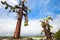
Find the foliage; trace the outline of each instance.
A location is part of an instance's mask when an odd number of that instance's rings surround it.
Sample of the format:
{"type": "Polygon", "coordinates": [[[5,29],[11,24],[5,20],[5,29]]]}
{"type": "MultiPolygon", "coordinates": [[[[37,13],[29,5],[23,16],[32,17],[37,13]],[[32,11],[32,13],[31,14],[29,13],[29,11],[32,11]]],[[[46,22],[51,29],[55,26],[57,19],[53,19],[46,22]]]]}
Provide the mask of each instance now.
{"type": "Polygon", "coordinates": [[[43,31],[42,29],[41,34],[43,34],[44,30],[43,31]]]}
{"type": "Polygon", "coordinates": [[[24,26],[28,26],[28,15],[25,15],[25,19],[24,26]]]}
{"type": "Polygon", "coordinates": [[[45,17],[43,21],[41,20],[40,20],[42,28],[47,27],[46,24],[47,22],[48,27],[52,28],[54,27],[50,25],[48,20],[53,20],[53,17],[52,19],[49,15],[46,19],[45,17]]]}
{"type": "MultiPolygon", "coordinates": [[[[6,5],[5,9],[8,9],[9,6],[10,8],[13,12],[16,12],[16,9],[20,9],[20,7],[18,7],[22,5],[22,1],[21,0],[19,5],[12,6],[10,5],[5,1],[4,2],[2,1],[0,2],[4,5],[6,5]]],[[[27,10],[23,10],[25,11],[27,11],[31,12],[30,7],[27,7],[27,10]]],[[[27,0],[23,0],[25,1],[27,0]]],[[[25,7],[27,6],[23,6],[25,7]]],[[[11,12],[10,10],[9,12],[11,12]]],[[[26,9],[26,8],[25,8],[25,9],[26,9]]]]}
{"type": "Polygon", "coordinates": [[[56,39],[60,39],[60,29],[56,32],[55,37],[56,39]]]}
{"type": "Polygon", "coordinates": [[[53,20],[53,17],[52,19],[49,15],[46,19],[45,17],[44,20],[53,20]]]}
{"type": "Polygon", "coordinates": [[[6,3],[6,1],[3,2],[2,0],[1,2],[4,6],[6,3]]]}
{"type": "Polygon", "coordinates": [[[5,8],[6,9],[10,8],[9,14],[11,11],[11,9],[14,13],[16,8],[17,7],[14,7],[10,5],[5,1],[4,2],[2,1],[0,2],[4,5],[6,5],[5,8]]]}
{"type": "Polygon", "coordinates": [[[47,38],[52,39],[52,38],[51,34],[52,36],[51,32],[51,28],[52,28],[54,27],[49,24],[49,20],[54,20],[49,16],[43,20],[39,21],[41,22],[41,25],[43,29],[41,33],[41,35],[43,31],[44,32],[46,36],[46,38],[47,40],[49,39],[47,38]],[[50,36],[51,36],[51,37],[50,38],[50,36]]]}

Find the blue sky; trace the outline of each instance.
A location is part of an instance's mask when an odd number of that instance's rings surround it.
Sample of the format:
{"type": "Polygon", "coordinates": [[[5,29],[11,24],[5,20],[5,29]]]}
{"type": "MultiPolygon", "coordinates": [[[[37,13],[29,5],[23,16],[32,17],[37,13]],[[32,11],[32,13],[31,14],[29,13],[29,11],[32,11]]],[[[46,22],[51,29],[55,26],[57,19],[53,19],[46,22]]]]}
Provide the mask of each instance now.
{"type": "Polygon", "coordinates": [[[60,1],[59,0],[40,0],[38,1],[38,0],[33,1],[31,0],[32,2],[31,2],[32,4],[29,5],[31,6],[31,10],[32,10],[31,14],[29,15],[31,19],[33,17],[33,19],[45,18],[44,17],[50,16],[53,17],[53,18],[56,17],[57,15],[59,15],[60,12],[60,5],[59,4],[60,4],[60,1]],[[33,5],[34,4],[34,5],[33,5]],[[32,5],[32,6],[31,5],[32,5]]]}
{"type": "MultiPolygon", "coordinates": [[[[29,19],[37,19],[43,18],[49,16],[53,17],[53,18],[60,14],[60,7],[59,3],[60,5],[60,0],[28,0],[27,5],[28,6],[30,7],[31,11],[31,13],[29,15],[29,19]],[[32,17],[33,17],[34,18],[32,18],[32,17]]],[[[13,18],[14,20],[15,16],[11,11],[10,15],[9,13],[7,17],[7,14],[9,10],[5,10],[4,7],[4,6],[0,8],[0,13],[1,11],[0,16],[1,14],[0,18],[3,18],[1,17],[6,18],[4,17],[8,18],[6,17],[13,18]],[[4,13],[6,14],[3,14],[4,13]]],[[[12,3],[10,2],[9,4],[14,6],[16,4],[12,3]]],[[[18,4],[18,0],[17,3],[15,3],[18,4]]],[[[8,1],[9,0],[7,0],[7,1],[8,1]]]]}
{"type": "MultiPolygon", "coordinates": [[[[31,11],[32,12],[28,14],[29,20],[29,26],[27,27],[24,26],[24,21],[23,19],[22,24],[21,35],[24,35],[26,36],[26,34],[29,35],[36,35],[34,36],[39,35],[40,35],[41,30],[42,30],[41,26],[39,22],[39,20],[44,18],[48,16],[51,16],[54,20],[55,21],[50,21],[50,24],[54,26],[54,29],[53,27],[52,32],[56,32],[56,29],[57,31],[60,27],[59,28],[60,24],[59,26],[60,22],[59,23],[60,18],[60,0],[28,0],[27,4],[26,5],[30,7],[31,11]],[[35,29],[36,29],[36,30],[35,31],[35,29]],[[27,30],[27,31],[26,32],[26,30],[27,30]],[[23,33],[24,31],[24,34],[23,33]]],[[[17,21],[16,17],[16,13],[12,12],[11,13],[7,12],[9,11],[9,9],[7,10],[3,8],[6,6],[4,6],[0,3],[0,27],[1,29],[0,30],[3,30],[1,31],[0,32],[1,32],[0,35],[4,35],[2,36],[6,35],[4,36],[9,35],[13,35],[15,29],[16,23],[16,19],[17,21]],[[5,30],[10,29],[7,31],[5,30]],[[8,13],[9,13],[9,14],[8,15],[8,13]],[[14,22],[13,23],[13,21],[14,21],[14,22]],[[13,31],[12,32],[12,30],[13,30],[13,31]],[[7,33],[8,33],[8,34],[7,35],[7,33]]],[[[18,4],[19,1],[17,0],[6,0],[8,4],[9,4],[13,6],[17,4],[18,4]]],[[[3,1],[6,1],[4,0],[0,0],[0,2],[3,1]]]]}

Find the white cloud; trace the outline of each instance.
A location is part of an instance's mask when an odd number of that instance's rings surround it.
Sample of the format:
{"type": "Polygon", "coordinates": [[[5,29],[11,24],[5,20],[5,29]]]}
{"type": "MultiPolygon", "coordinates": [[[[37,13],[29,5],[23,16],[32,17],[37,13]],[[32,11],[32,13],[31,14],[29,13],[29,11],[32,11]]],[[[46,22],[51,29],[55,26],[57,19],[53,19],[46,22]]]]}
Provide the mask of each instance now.
{"type": "MultiPolygon", "coordinates": [[[[29,26],[26,26],[25,28],[24,23],[23,21],[25,20],[22,21],[21,33],[22,37],[24,34],[25,36],[29,35],[36,35],[40,34],[41,30],[40,23],[38,21],[40,20],[30,20],[29,22],[29,26]],[[26,34],[27,34],[28,35],[26,35],[26,34]]],[[[16,20],[10,19],[1,19],[0,22],[0,34],[2,35],[6,34],[4,35],[14,35],[11,33],[14,33],[16,24],[16,20]]]]}
{"type": "MultiPolygon", "coordinates": [[[[21,33],[22,37],[24,35],[25,36],[30,35],[28,36],[34,35],[32,36],[36,35],[34,36],[39,35],[40,35],[40,33],[42,29],[41,24],[40,26],[39,20],[29,20],[29,26],[26,26],[25,28],[24,23],[24,19],[22,22],[21,33]]],[[[4,36],[9,35],[11,35],[9,36],[13,35],[13,34],[15,30],[16,24],[16,20],[12,19],[0,19],[0,35],[6,35],[4,36]]],[[[53,27],[52,32],[56,32],[60,27],[59,23],[60,25],[59,19],[60,21],[60,15],[58,15],[57,18],[56,18],[52,21],[50,21],[50,23],[53,27]]]]}
{"type": "Polygon", "coordinates": [[[58,30],[60,27],[60,15],[56,15],[58,16],[54,19],[52,20],[54,21],[50,21],[50,23],[53,27],[52,31],[54,32],[58,31],[58,30]]]}
{"type": "Polygon", "coordinates": [[[3,35],[8,35],[14,32],[15,27],[15,23],[16,21],[12,19],[1,19],[0,22],[0,34],[3,35]],[[14,21],[14,22],[13,23],[13,21],[14,21]]]}
{"type": "Polygon", "coordinates": [[[23,24],[22,27],[22,33],[21,31],[22,36],[24,33],[26,37],[26,35],[32,36],[30,35],[35,35],[35,36],[40,34],[40,33],[42,29],[42,27],[40,25],[39,20],[30,20],[29,22],[29,26],[25,27],[24,26],[23,24]]]}
{"type": "Polygon", "coordinates": [[[7,0],[7,3],[13,5],[17,5],[18,3],[18,1],[16,0],[7,0]]]}

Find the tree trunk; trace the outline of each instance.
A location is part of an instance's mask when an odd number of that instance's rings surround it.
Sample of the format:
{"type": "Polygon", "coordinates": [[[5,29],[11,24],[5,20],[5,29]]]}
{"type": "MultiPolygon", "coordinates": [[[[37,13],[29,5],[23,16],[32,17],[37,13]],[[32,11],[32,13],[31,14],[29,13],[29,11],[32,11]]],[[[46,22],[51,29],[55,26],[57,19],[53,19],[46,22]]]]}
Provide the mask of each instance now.
{"type": "Polygon", "coordinates": [[[46,40],[52,40],[50,33],[46,28],[44,28],[45,36],[46,36],[46,40]]]}
{"type": "Polygon", "coordinates": [[[49,36],[50,40],[52,40],[51,32],[50,31],[50,27],[48,27],[49,36]]]}
{"type": "Polygon", "coordinates": [[[46,29],[46,28],[45,26],[44,30],[46,38],[46,40],[48,40],[48,33],[46,29]]]}
{"type": "Polygon", "coordinates": [[[16,27],[14,35],[14,39],[21,38],[20,35],[21,29],[21,25],[23,14],[23,10],[22,7],[19,13],[20,14],[18,18],[16,27]]]}
{"type": "Polygon", "coordinates": [[[47,26],[46,30],[47,36],[47,40],[52,40],[52,37],[50,32],[50,28],[48,20],[46,20],[46,28],[47,26]]]}

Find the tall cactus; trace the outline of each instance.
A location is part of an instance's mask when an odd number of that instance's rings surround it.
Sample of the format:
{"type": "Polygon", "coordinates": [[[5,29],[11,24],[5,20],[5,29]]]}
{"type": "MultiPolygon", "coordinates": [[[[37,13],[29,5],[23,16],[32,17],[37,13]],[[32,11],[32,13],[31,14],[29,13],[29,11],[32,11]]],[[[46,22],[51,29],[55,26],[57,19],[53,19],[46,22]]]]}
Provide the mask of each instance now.
{"type": "Polygon", "coordinates": [[[25,19],[25,26],[29,25],[28,24],[28,17],[27,13],[28,15],[28,10],[31,11],[26,5],[25,7],[25,4],[26,0],[21,0],[19,4],[14,6],[14,7],[10,5],[5,1],[6,2],[1,1],[2,4],[7,6],[4,8],[7,9],[8,9],[9,6],[10,10],[9,13],[12,11],[16,13],[17,13],[17,18],[18,16],[17,21],[16,28],[14,34],[14,39],[18,38],[22,38],[20,36],[21,28],[22,18],[24,15],[25,19]],[[18,11],[16,10],[19,9],[18,11]]]}
{"type": "Polygon", "coordinates": [[[50,25],[48,20],[53,20],[49,15],[48,17],[44,19],[44,21],[41,20],[41,25],[43,29],[44,27],[44,31],[46,36],[46,40],[52,40],[51,32],[49,31],[52,29],[49,29],[53,26],[50,25]]]}

